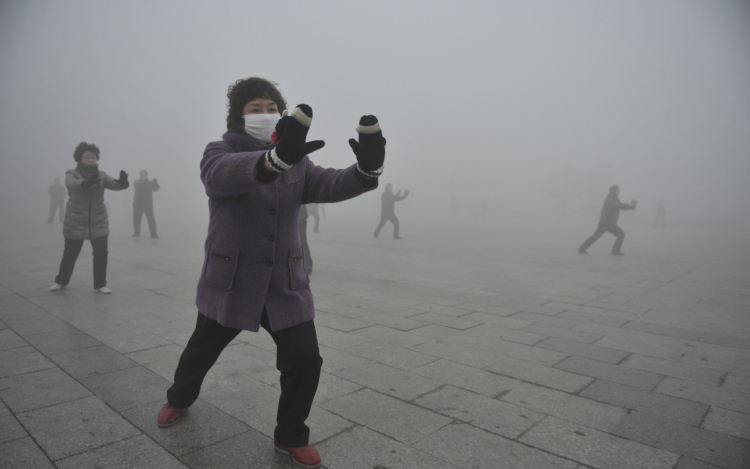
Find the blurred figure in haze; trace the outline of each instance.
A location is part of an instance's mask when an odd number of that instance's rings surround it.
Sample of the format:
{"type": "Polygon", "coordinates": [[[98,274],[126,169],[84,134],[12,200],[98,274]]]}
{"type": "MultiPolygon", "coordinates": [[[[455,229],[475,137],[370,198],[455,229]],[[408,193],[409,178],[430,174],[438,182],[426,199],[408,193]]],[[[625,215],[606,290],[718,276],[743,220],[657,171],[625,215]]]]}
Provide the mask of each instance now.
{"type": "Polygon", "coordinates": [[[47,223],[53,223],[55,213],[59,208],[59,216],[60,222],[64,222],[64,211],[65,197],[67,193],[66,189],[60,184],[60,178],[53,178],[53,185],[49,186],[48,193],[50,197],[50,208],[47,223]]]}
{"type": "Polygon", "coordinates": [[[599,223],[596,232],[582,244],[579,249],[579,253],[585,254],[587,249],[607,231],[616,236],[616,241],[612,250],[612,255],[624,255],[621,250],[625,235],[624,231],[617,225],[620,210],[634,210],[638,202],[633,199],[630,204],[626,204],[619,201],[619,197],[620,191],[618,186],[614,185],[610,188],[601,211],[599,223]]]}
{"type": "Polygon", "coordinates": [[[657,211],[656,218],[654,222],[653,226],[654,230],[660,222],[663,229],[665,227],[665,219],[666,213],[664,205],[664,199],[657,199],[657,211]]]}
{"type": "Polygon", "coordinates": [[[149,180],[147,171],[142,170],[139,175],[139,179],[133,182],[134,192],[133,211],[134,237],[140,236],[141,221],[144,213],[145,213],[149,227],[150,234],[151,238],[158,238],[153,210],[153,197],[152,193],[160,189],[157,179],[149,180]]]}
{"type": "Polygon", "coordinates": [[[400,189],[397,194],[393,194],[392,184],[388,183],[384,192],[381,197],[382,204],[381,215],[381,219],[379,225],[375,228],[374,236],[376,239],[387,221],[391,221],[394,226],[394,230],[393,239],[401,239],[399,236],[399,221],[395,214],[395,202],[403,200],[408,196],[409,192],[407,189],[402,197],[400,189]]]}
{"type": "MultiPolygon", "coordinates": [[[[325,168],[314,164],[308,155],[324,146],[324,141],[306,141],[313,116],[312,107],[301,103],[288,114],[286,102],[273,82],[257,77],[236,80],[228,91],[227,131],[220,140],[207,144],[200,165],[200,174],[208,199],[210,220],[204,250],[204,262],[197,286],[196,303],[198,310],[195,328],[179,360],[172,385],[167,392],[167,401],[157,415],[158,426],[167,427],[179,422],[183,412],[197,400],[205,377],[227,345],[244,330],[255,332],[265,329],[276,344],[276,365],[280,373],[280,390],[273,440],[275,451],[291,456],[296,463],[309,468],[318,467],[322,461],[319,454],[309,443],[310,429],[306,424],[318,386],[322,364],[314,321],[315,311],[309,278],[304,269],[304,253],[300,244],[299,213],[304,203],[339,203],[377,188],[385,157],[385,141],[376,116],[362,116],[357,127],[358,140],[348,140],[357,161],[345,169],[325,168]]],[[[189,443],[194,420],[188,428],[171,436],[189,443]]],[[[251,402],[258,397],[250,392],[243,397],[251,402]]]]}
{"type": "Polygon", "coordinates": [[[300,242],[303,248],[304,262],[304,268],[308,275],[312,273],[313,267],[313,263],[309,246],[306,235],[307,225],[307,219],[309,215],[308,210],[308,205],[315,205],[313,204],[303,205],[300,206],[299,221],[299,232],[300,242]]]}
{"type": "Polygon", "coordinates": [[[90,240],[93,251],[94,290],[99,293],[110,294],[111,290],[106,285],[106,273],[108,257],[108,218],[107,209],[104,203],[104,190],[108,189],[117,191],[129,188],[128,174],[121,170],[117,181],[98,169],[99,151],[97,145],[81,142],[76,148],[73,156],[77,164],[76,168],[66,171],[66,185],[69,196],[67,204],[63,230],[65,241],[63,256],[58,275],[49,291],[60,291],[68,285],[84,240],[90,240]]]}
{"type": "Polygon", "coordinates": [[[314,218],[314,226],[313,233],[319,233],[319,223],[320,219],[319,212],[319,204],[308,204],[307,207],[308,214],[314,218]]]}

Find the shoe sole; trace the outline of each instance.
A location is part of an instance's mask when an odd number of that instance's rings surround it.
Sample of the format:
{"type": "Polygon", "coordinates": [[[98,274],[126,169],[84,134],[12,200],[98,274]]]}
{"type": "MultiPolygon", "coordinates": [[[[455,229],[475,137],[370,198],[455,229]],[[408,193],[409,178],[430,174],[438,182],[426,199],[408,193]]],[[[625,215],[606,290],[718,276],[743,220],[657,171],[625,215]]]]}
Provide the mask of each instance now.
{"type": "Polygon", "coordinates": [[[157,425],[162,428],[170,427],[174,425],[180,421],[182,416],[181,414],[177,419],[172,422],[163,424],[162,423],[158,423],[157,425]]]}
{"type": "Polygon", "coordinates": [[[299,466],[307,468],[312,469],[319,467],[322,463],[323,462],[313,465],[306,465],[299,462],[295,460],[289,452],[278,447],[278,446],[274,445],[274,448],[276,452],[289,456],[295,464],[299,465],[299,466]]]}

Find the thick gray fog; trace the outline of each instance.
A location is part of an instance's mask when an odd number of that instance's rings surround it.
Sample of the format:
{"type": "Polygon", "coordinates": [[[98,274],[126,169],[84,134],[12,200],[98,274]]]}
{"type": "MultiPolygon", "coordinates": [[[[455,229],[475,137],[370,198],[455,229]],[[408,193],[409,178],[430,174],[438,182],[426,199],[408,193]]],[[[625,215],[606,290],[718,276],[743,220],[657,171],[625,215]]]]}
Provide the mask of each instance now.
{"type": "MultiPolygon", "coordinates": [[[[378,115],[388,143],[383,181],[410,190],[410,198],[398,206],[402,220],[443,216],[451,210],[475,214],[486,197],[490,216],[500,220],[518,217],[558,220],[568,217],[595,220],[609,185],[620,184],[623,200],[638,199],[637,217],[652,220],[658,199],[664,198],[671,222],[750,225],[750,3],[737,1],[630,1],[400,2],[120,1],[5,1],[0,4],[0,187],[2,224],[19,216],[45,218],[49,183],[75,165],[71,154],[80,141],[95,142],[101,150],[100,168],[113,175],[125,168],[132,182],[143,168],[163,186],[154,201],[162,232],[169,232],[169,218],[207,219],[207,203],[197,168],[205,145],[225,132],[227,86],[239,78],[260,76],[277,82],[290,105],[309,103],[315,112],[310,138],[326,140],[326,147],[311,157],[319,165],[345,168],[356,160],[347,144],[362,114],[378,115]]],[[[378,223],[380,190],[328,210],[337,217],[378,223]]],[[[133,190],[106,194],[112,216],[128,217],[133,190]]]]}

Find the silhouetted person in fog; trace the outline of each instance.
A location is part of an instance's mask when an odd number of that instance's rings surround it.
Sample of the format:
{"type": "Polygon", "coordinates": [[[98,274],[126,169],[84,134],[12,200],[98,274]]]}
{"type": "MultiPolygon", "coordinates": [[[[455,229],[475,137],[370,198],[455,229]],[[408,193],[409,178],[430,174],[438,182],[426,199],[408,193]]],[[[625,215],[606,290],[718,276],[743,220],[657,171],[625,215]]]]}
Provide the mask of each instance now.
{"type": "Polygon", "coordinates": [[[314,226],[313,233],[319,233],[319,223],[320,219],[319,212],[319,204],[308,204],[307,207],[308,214],[314,218],[314,226]]]}
{"type": "Polygon", "coordinates": [[[312,273],[313,267],[313,263],[309,246],[306,235],[307,231],[308,206],[306,205],[301,205],[299,215],[299,232],[300,242],[303,248],[304,262],[304,268],[308,275],[312,273]]]}
{"type": "Polygon", "coordinates": [[[140,231],[143,214],[145,214],[147,219],[151,238],[158,238],[153,210],[153,192],[158,191],[160,188],[157,179],[149,180],[147,171],[144,170],[139,173],[139,179],[133,182],[134,190],[133,213],[134,235],[136,237],[140,236],[140,231]]]}
{"type": "Polygon", "coordinates": [[[99,151],[97,145],[81,142],[76,148],[73,156],[77,164],[76,168],[66,171],[66,186],[70,197],[67,203],[63,231],[65,240],[63,256],[58,273],[50,291],[60,291],[68,285],[78,256],[85,240],[90,240],[93,251],[94,290],[99,293],[109,294],[112,290],[107,287],[106,274],[108,255],[108,215],[104,200],[104,190],[108,189],[117,191],[129,188],[128,174],[121,170],[117,181],[98,169],[99,151]]]}
{"type": "Polygon", "coordinates": [[[631,204],[626,204],[619,201],[619,196],[620,192],[619,187],[615,185],[610,188],[609,193],[605,200],[601,213],[597,231],[581,245],[578,252],[584,254],[589,247],[602,236],[605,232],[609,232],[616,236],[616,241],[612,250],[612,255],[623,255],[621,248],[625,235],[624,231],[617,225],[620,210],[632,210],[636,208],[637,200],[632,200],[631,204]]]}
{"type": "Polygon", "coordinates": [[[65,187],[61,185],[60,178],[53,178],[53,184],[48,188],[48,193],[50,197],[50,208],[47,223],[52,223],[54,219],[55,213],[58,209],[60,222],[64,222],[64,211],[65,197],[67,194],[65,187]]]}
{"type": "Polygon", "coordinates": [[[399,236],[399,221],[395,214],[395,202],[403,200],[408,196],[409,192],[407,189],[402,197],[400,189],[397,194],[393,194],[392,189],[392,184],[388,183],[384,192],[381,197],[382,202],[381,219],[379,224],[375,230],[374,235],[376,239],[387,221],[391,221],[394,226],[394,239],[401,239],[399,236]]]}
{"type": "Polygon", "coordinates": [[[661,224],[662,228],[665,228],[665,219],[666,213],[664,205],[664,199],[657,199],[657,211],[656,218],[653,225],[653,228],[656,228],[659,223],[661,224]]]}

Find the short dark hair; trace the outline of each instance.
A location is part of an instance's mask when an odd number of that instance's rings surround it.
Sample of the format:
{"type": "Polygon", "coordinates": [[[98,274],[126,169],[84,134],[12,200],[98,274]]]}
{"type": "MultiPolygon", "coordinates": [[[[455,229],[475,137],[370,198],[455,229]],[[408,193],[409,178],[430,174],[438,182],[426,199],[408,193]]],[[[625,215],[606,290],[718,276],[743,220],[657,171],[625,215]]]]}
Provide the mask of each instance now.
{"type": "Polygon", "coordinates": [[[100,154],[100,150],[96,145],[92,143],[90,144],[86,142],[81,142],[75,149],[73,157],[76,162],[80,162],[84,152],[89,151],[96,155],[97,160],[99,160],[100,154]]]}
{"type": "Polygon", "coordinates": [[[229,86],[227,95],[228,101],[227,128],[236,127],[244,127],[243,108],[249,102],[257,98],[263,98],[270,99],[276,103],[280,113],[287,109],[287,104],[280,92],[277,88],[278,84],[262,78],[256,77],[251,77],[244,79],[239,79],[234,84],[229,86]]]}
{"type": "Polygon", "coordinates": [[[619,186],[617,185],[613,185],[609,188],[609,192],[611,193],[615,191],[613,190],[619,189],[619,186]]]}

